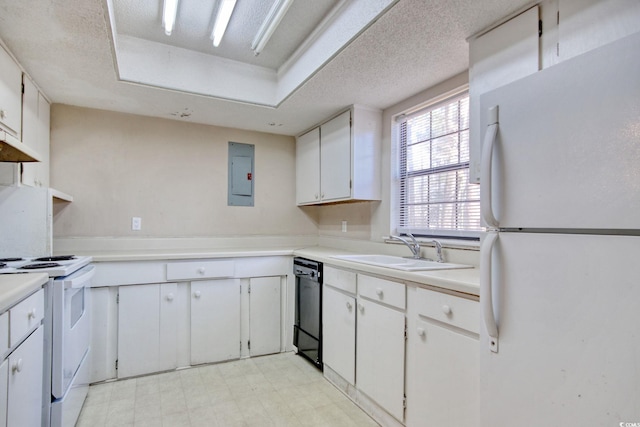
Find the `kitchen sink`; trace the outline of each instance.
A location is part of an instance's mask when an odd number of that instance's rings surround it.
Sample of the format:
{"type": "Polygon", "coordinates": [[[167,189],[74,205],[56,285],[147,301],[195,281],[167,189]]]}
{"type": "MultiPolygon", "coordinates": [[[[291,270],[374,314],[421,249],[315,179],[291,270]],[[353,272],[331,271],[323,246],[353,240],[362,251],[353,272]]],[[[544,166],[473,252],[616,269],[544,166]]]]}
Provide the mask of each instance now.
{"type": "Polygon", "coordinates": [[[432,270],[455,269],[473,268],[473,266],[460,264],[448,263],[440,263],[435,261],[424,259],[403,258],[398,256],[369,254],[365,255],[340,255],[332,256],[332,258],[376,266],[406,271],[423,271],[432,270]]]}

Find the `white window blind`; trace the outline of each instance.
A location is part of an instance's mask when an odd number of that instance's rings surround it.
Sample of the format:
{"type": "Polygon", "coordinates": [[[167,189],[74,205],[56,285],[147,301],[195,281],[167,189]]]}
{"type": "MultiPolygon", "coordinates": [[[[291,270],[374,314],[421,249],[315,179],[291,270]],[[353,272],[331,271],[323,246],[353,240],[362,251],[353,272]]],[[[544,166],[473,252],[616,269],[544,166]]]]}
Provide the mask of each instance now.
{"type": "Polygon", "coordinates": [[[480,225],[480,189],[478,185],[469,183],[469,95],[465,93],[405,117],[400,123],[400,178],[399,183],[400,205],[398,231],[422,235],[433,235],[457,237],[477,237],[482,229],[480,225]]]}

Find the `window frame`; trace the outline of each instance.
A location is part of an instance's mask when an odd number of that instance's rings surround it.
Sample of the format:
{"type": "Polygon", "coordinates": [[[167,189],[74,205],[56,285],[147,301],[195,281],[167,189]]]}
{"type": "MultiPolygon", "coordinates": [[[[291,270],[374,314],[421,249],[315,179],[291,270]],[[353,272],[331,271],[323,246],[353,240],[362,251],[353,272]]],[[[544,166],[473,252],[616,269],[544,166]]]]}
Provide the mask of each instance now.
{"type": "MultiPolygon", "coordinates": [[[[395,195],[395,203],[397,208],[392,210],[393,214],[392,222],[396,225],[396,231],[401,234],[410,233],[418,237],[448,239],[466,241],[472,244],[477,243],[484,232],[484,228],[480,222],[480,230],[425,229],[401,226],[401,218],[404,205],[402,186],[404,172],[401,168],[401,160],[403,156],[407,157],[406,148],[406,142],[402,142],[402,124],[412,118],[429,112],[449,103],[453,100],[460,97],[469,96],[469,87],[465,85],[422,103],[394,116],[395,142],[396,152],[394,170],[396,170],[395,195]]],[[[466,166],[461,168],[459,163],[442,167],[431,168],[433,173],[465,169],[469,170],[471,162],[467,161],[466,166]]],[[[472,183],[469,185],[478,185],[472,183]]],[[[413,174],[416,176],[421,174],[413,174]]]]}

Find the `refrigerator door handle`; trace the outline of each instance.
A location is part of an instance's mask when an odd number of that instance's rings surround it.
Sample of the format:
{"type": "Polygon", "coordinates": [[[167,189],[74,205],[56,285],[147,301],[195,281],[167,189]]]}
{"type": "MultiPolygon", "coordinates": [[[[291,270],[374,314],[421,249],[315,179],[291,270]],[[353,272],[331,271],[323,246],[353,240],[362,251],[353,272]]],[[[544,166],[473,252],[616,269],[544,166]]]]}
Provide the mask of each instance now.
{"type": "Polygon", "coordinates": [[[489,108],[489,123],[486,130],[481,153],[481,196],[480,200],[481,214],[487,226],[494,228],[498,228],[499,226],[492,209],[492,184],[491,180],[492,174],[492,166],[493,148],[495,144],[498,128],[498,105],[489,108]]]}
{"type": "Polygon", "coordinates": [[[490,351],[498,353],[498,330],[496,320],[495,321],[492,293],[492,253],[494,245],[498,237],[498,231],[489,231],[486,235],[482,243],[480,252],[481,256],[480,261],[480,298],[483,321],[488,335],[490,339],[490,351]]]}

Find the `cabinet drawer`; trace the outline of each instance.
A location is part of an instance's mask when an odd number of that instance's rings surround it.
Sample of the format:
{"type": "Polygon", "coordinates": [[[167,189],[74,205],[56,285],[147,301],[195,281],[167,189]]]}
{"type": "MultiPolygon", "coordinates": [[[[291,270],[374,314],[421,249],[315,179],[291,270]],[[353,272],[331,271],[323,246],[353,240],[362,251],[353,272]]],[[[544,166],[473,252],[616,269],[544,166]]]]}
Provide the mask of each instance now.
{"type": "Polygon", "coordinates": [[[167,280],[187,280],[194,279],[217,278],[226,278],[233,277],[235,273],[235,261],[232,259],[224,259],[220,260],[210,260],[169,263],[166,264],[166,272],[167,280]]]}
{"type": "Polygon", "coordinates": [[[44,313],[44,290],[41,289],[9,310],[10,319],[10,347],[14,346],[22,340],[25,336],[39,325],[44,313]]]}
{"type": "Polygon", "coordinates": [[[356,295],[356,273],[351,272],[331,267],[325,266],[323,270],[324,277],[323,279],[323,283],[350,293],[356,295]]]}
{"type": "Polygon", "coordinates": [[[358,274],[357,285],[358,283],[358,294],[369,299],[387,304],[404,310],[406,306],[406,288],[404,284],[387,280],[360,274],[358,274]]]}
{"type": "Polygon", "coordinates": [[[417,301],[416,306],[419,314],[475,333],[479,333],[480,316],[478,302],[422,288],[418,288],[416,294],[417,301]]]}
{"type": "Polygon", "coordinates": [[[0,315],[0,360],[5,357],[10,347],[9,346],[9,313],[8,311],[0,315]]]}

